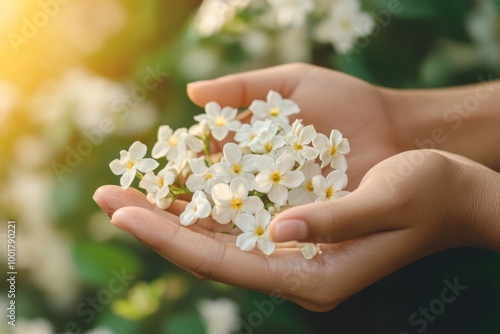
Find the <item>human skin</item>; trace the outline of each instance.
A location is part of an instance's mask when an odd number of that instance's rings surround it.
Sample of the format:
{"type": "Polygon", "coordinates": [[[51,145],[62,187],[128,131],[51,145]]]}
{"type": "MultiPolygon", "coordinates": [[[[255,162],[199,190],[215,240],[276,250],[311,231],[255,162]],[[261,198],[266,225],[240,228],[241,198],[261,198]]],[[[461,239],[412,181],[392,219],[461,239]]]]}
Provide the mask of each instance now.
{"type": "MultiPolygon", "coordinates": [[[[314,124],[318,132],[328,133],[333,128],[339,129],[351,142],[348,173],[352,194],[332,202],[314,203],[286,210],[273,219],[270,228],[270,236],[279,243],[275,252],[268,257],[257,251],[243,252],[235,246],[235,236],[214,232],[220,230],[221,225],[208,218],[186,228],[179,224],[179,215],[187,203],[179,200],[167,212],[156,208],[138,190],[107,186],[97,189],[94,199],[111,218],[113,224],[131,234],[167,259],[197,276],[263,292],[277,294],[310,310],[328,311],[350,296],[401,267],[430,254],[454,247],[469,246],[500,251],[500,175],[491,169],[499,166],[499,155],[494,143],[500,142],[500,115],[493,107],[500,104],[500,93],[490,94],[473,113],[464,118],[461,127],[449,132],[447,140],[439,143],[448,150],[474,158],[476,162],[462,156],[438,150],[414,150],[415,138],[423,139],[443,122],[442,112],[474,93],[475,86],[436,91],[399,91],[380,88],[337,72],[306,65],[294,64],[197,83],[188,87],[188,93],[193,102],[202,105],[211,100],[235,107],[249,105],[253,99],[263,98],[271,88],[301,105],[304,124],[314,124]],[[311,260],[305,260],[299,250],[295,248],[293,240],[321,243],[321,253],[311,260]]],[[[496,90],[500,91],[499,83],[490,83],[496,90]]]]}

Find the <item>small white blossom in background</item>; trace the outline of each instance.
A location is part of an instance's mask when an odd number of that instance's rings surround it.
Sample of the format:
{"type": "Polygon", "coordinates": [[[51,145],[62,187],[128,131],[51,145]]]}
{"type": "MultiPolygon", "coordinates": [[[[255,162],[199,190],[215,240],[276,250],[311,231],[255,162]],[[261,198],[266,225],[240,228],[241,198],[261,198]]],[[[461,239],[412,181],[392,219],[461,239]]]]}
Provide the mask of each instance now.
{"type": "Polygon", "coordinates": [[[51,323],[47,320],[42,318],[38,318],[29,320],[22,318],[17,320],[16,326],[12,327],[12,334],[28,334],[26,333],[35,334],[53,334],[53,327],[51,323]]]}
{"type": "MultiPolygon", "coordinates": [[[[260,100],[253,101],[248,109],[253,113],[249,124],[241,124],[237,117],[237,110],[230,107],[223,107],[212,101],[206,105],[204,114],[194,116],[199,123],[189,129],[183,128],[174,130],[167,125],[161,126],[158,132],[158,141],[154,146],[152,152],[153,157],[166,160],[166,165],[156,174],[152,171],[160,165],[155,159],[144,158],[147,148],[141,142],[135,142],[128,151],[121,151],[121,157],[111,162],[110,169],[117,175],[122,175],[121,186],[126,189],[137,175],[141,180],[138,186],[146,190],[148,199],[164,210],[180,196],[192,196],[180,218],[181,225],[188,226],[194,224],[200,219],[211,218],[219,224],[230,224],[240,232],[235,243],[243,252],[257,249],[266,255],[272,254],[276,245],[268,238],[268,227],[272,217],[289,207],[320,201],[334,200],[346,195],[347,176],[345,172],[347,165],[345,155],[349,153],[349,143],[338,130],[332,130],[329,138],[315,130],[312,125],[304,125],[301,120],[295,120],[291,125],[289,117],[301,112],[299,106],[293,101],[282,97],[278,92],[269,91],[266,101],[260,100]],[[234,142],[228,141],[222,148],[222,156],[210,151],[212,141],[227,140],[229,133],[234,133],[234,142]],[[324,178],[322,169],[331,167],[335,169],[324,178]]],[[[317,253],[316,245],[299,246],[305,258],[313,258],[317,253]]]]}
{"type": "Polygon", "coordinates": [[[197,306],[204,322],[207,334],[228,334],[236,331],[240,328],[238,315],[239,313],[239,308],[237,304],[231,300],[226,298],[220,298],[216,300],[201,300],[197,306]]]}
{"type": "Polygon", "coordinates": [[[375,26],[375,22],[369,14],[362,11],[359,0],[336,0],[333,4],[330,10],[328,18],[317,26],[315,31],[315,35],[318,41],[331,43],[339,53],[346,53],[352,49],[356,41],[360,37],[365,37],[372,33],[375,26]]]}
{"type": "Polygon", "coordinates": [[[235,33],[239,38],[242,49],[249,55],[257,59],[262,58],[265,53],[275,52],[278,57],[286,62],[295,61],[303,61],[310,58],[313,42],[332,44],[336,51],[340,53],[346,53],[354,47],[358,38],[370,35],[374,31],[375,23],[370,14],[362,10],[360,0],[204,0],[194,20],[194,29],[201,37],[220,36],[229,38],[221,38],[218,42],[232,41],[235,33]],[[261,33],[267,33],[269,41],[262,37],[261,33]],[[276,45],[275,50],[271,50],[268,45],[276,45]]]}

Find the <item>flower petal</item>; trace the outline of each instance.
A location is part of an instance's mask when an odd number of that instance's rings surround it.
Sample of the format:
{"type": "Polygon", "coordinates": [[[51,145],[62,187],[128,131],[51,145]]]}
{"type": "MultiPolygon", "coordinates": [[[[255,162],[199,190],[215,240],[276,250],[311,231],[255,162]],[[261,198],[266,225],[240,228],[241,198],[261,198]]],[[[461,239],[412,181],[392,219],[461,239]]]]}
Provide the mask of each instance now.
{"type": "Polygon", "coordinates": [[[315,160],[319,154],[319,150],[316,149],[309,146],[304,146],[302,150],[301,151],[301,155],[307,160],[315,160]]]}
{"type": "Polygon", "coordinates": [[[289,188],[295,188],[299,186],[305,179],[304,174],[300,171],[291,171],[282,175],[280,184],[285,186],[289,188]]]}
{"type": "Polygon", "coordinates": [[[233,143],[228,143],[224,145],[223,151],[224,159],[225,157],[227,163],[231,164],[231,165],[239,163],[242,157],[242,149],[237,144],[233,143]]]}
{"type": "Polygon", "coordinates": [[[248,183],[244,178],[240,177],[236,177],[231,181],[230,186],[231,192],[235,198],[239,198],[242,199],[247,198],[249,189],[248,183]]]}
{"type": "Polygon", "coordinates": [[[246,232],[241,234],[237,237],[236,244],[241,250],[246,251],[250,251],[254,249],[258,239],[254,232],[246,232]]]}
{"type": "Polygon", "coordinates": [[[145,144],[141,143],[140,141],[136,141],[131,145],[129,149],[130,157],[133,160],[137,160],[141,159],[145,156],[147,152],[147,148],[145,144]]]}
{"type": "Polygon", "coordinates": [[[159,166],[159,164],[156,160],[149,158],[145,158],[147,159],[143,159],[136,162],[135,167],[138,170],[144,173],[151,171],[155,169],[159,166]]]}
{"type": "Polygon", "coordinates": [[[223,140],[227,135],[229,131],[227,128],[228,127],[223,127],[217,126],[212,129],[212,134],[213,138],[219,141],[223,140]]]}
{"type": "Polygon", "coordinates": [[[259,249],[260,250],[266,255],[270,255],[274,252],[275,248],[275,243],[269,240],[264,238],[261,238],[257,241],[257,245],[259,249]]]}
{"type": "Polygon", "coordinates": [[[120,183],[123,189],[127,189],[130,186],[134,179],[136,175],[136,170],[134,169],[127,169],[123,174],[120,180],[120,183]]]}
{"type": "Polygon", "coordinates": [[[260,192],[265,193],[269,192],[270,189],[273,184],[271,181],[270,177],[270,173],[265,172],[261,172],[256,176],[255,181],[255,190],[259,191],[260,192]]]}
{"type": "Polygon", "coordinates": [[[219,104],[215,102],[208,102],[205,106],[205,111],[208,116],[213,119],[220,115],[220,110],[221,108],[219,104]]]}
{"type": "Polygon", "coordinates": [[[285,186],[274,184],[271,188],[271,189],[268,194],[269,199],[273,202],[279,205],[284,205],[286,202],[288,198],[288,192],[285,186]]]}
{"type": "Polygon", "coordinates": [[[237,216],[234,223],[244,232],[253,232],[255,231],[255,227],[254,225],[255,219],[253,215],[248,213],[242,213],[237,216]]]}
{"type": "Polygon", "coordinates": [[[236,117],[238,110],[234,108],[230,107],[223,107],[221,111],[221,116],[228,120],[232,120],[236,117]]]}
{"type": "Polygon", "coordinates": [[[255,196],[249,196],[243,203],[242,210],[248,213],[253,214],[260,210],[264,207],[264,205],[262,201],[259,197],[255,196]]]}
{"type": "Polygon", "coordinates": [[[234,209],[233,211],[230,207],[225,207],[216,205],[212,210],[212,218],[221,224],[226,224],[230,222],[232,218],[234,209]]]}
{"type": "Polygon", "coordinates": [[[183,212],[180,216],[180,223],[185,226],[187,226],[191,225],[196,222],[196,221],[198,218],[192,210],[187,207],[186,206],[186,211],[183,212]]]}
{"type": "Polygon", "coordinates": [[[220,183],[215,185],[212,189],[211,194],[215,204],[225,206],[229,206],[232,199],[233,199],[233,195],[230,188],[227,184],[220,183]]]}
{"type": "Polygon", "coordinates": [[[123,163],[120,160],[116,159],[109,164],[109,166],[111,170],[114,175],[122,175],[125,171],[127,169],[123,163]]]}

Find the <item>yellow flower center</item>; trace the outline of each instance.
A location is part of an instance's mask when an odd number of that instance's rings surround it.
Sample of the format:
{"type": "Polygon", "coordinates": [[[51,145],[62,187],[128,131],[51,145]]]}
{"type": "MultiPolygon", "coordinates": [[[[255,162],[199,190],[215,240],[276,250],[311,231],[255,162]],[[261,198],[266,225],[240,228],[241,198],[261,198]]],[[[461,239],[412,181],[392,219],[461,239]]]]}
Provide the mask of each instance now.
{"type": "Polygon", "coordinates": [[[215,176],[211,173],[206,173],[204,178],[206,179],[204,180],[209,180],[213,178],[215,176]]]}
{"type": "Polygon", "coordinates": [[[174,147],[178,145],[178,138],[175,136],[170,136],[168,140],[169,145],[172,147],[174,147]]]}
{"type": "Polygon", "coordinates": [[[280,114],[280,109],[278,108],[271,108],[269,111],[270,116],[275,117],[279,116],[280,114]]]}
{"type": "Polygon", "coordinates": [[[135,161],[131,160],[129,160],[127,166],[128,169],[132,169],[134,167],[135,163],[135,161]]]}
{"type": "Polygon", "coordinates": [[[272,143],[268,143],[265,147],[267,153],[270,153],[272,151],[273,147],[272,143]]]}
{"type": "Polygon", "coordinates": [[[297,143],[294,144],[294,149],[298,151],[302,150],[303,149],[303,145],[302,144],[297,142],[297,143]]]}
{"type": "Polygon", "coordinates": [[[327,199],[330,199],[332,196],[334,192],[332,188],[330,187],[328,188],[327,189],[325,194],[325,198],[327,199]]]}
{"type": "Polygon", "coordinates": [[[262,237],[263,236],[265,232],[264,228],[263,228],[260,226],[258,226],[255,231],[256,235],[260,237],[262,237]]]}
{"type": "Polygon", "coordinates": [[[306,190],[309,192],[313,192],[314,190],[314,188],[312,182],[308,182],[306,185],[306,190]]]}
{"type": "Polygon", "coordinates": [[[335,146],[331,146],[329,149],[329,153],[332,157],[333,156],[336,154],[337,150],[335,146]]]}
{"type": "Polygon", "coordinates": [[[158,178],[157,184],[159,188],[162,188],[164,185],[164,179],[160,177],[161,178],[158,178]]]}
{"type": "Polygon", "coordinates": [[[220,116],[216,117],[215,121],[215,125],[221,127],[225,125],[226,125],[227,121],[224,117],[220,116]]]}
{"type": "Polygon", "coordinates": [[[232,200],[231,205],[234,208],[232,209],[238,210],[242,207],[243,203],[240,198],[236,198],[232,200]]]}
{"type": "Polygon", "coordinates": [[[279,172],[274,172],[272,173],[270,178],[273,183],[278,184],[281,180],[281,176],[279,172]]]}
{"type": "Polygon", "coordinates": [[[236,164],[232,166],[232,169],[235,174],[240,174],[242,170],[242,166],[238,164],[236,164]]]}

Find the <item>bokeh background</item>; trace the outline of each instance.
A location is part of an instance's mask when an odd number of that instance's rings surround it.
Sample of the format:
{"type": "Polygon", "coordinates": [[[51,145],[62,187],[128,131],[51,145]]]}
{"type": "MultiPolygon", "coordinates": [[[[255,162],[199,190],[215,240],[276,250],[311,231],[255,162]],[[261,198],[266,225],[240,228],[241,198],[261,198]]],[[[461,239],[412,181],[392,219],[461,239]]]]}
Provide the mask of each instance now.
{"type": "MultiPolygon", "coordinates": [[[[17,220],[17,327],[6,326],[3,310],[0,331],[21,334],[66,333],[199,333],[218,334],[235,332],[239,321],[242,333],[416,333],[424,327],[409,323],[410,316],[439,297],[446,280],[468,286],[438,317],[427,323],[424,333],[500,333],[500,256],[474,249],[452,250],[423,259],[395,273],[354,296],[332,311],[322,314],[307,311],[291,303],[274,304],[269,312],[259,307],[269,303],[269,297],[257,293],[197,279],[170,264],[148,248],[111,226],[108,219],[90,199],[95,189],[104,184],[118,184],[118,178],[111,173],[107,164],[137,139],[152,147],[158,125],[189,126],[200,109],[188,101],[185,91],[187,82],[295,61],[312,63],[346,72],[378,85],[399,88],[430,88],[478,82],[480,77],[497,79],[500,75],[500,0],[297,0],[205,0],[200,10],[201,0],[15,0],[0,0],[0,210],[2,255],[6,248],[7,219],[17,220]],[[353,11],[342,9],[338,3],[347,1],[361,6],[353,11]],[[354,18],[365,23],[354,30],[354,18]]],[[[7,281],[1,280],[0,306],[4,311],[7,303],[7,281]]],[[[0,261],[5,269],[6,255],[0,261]]]]}

